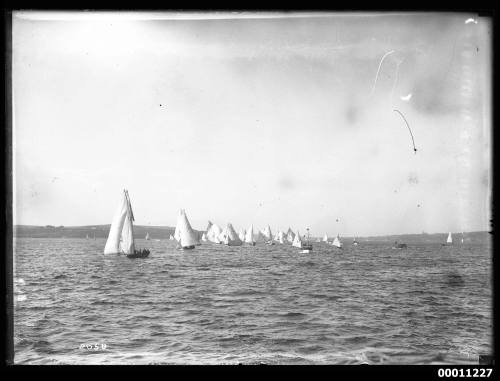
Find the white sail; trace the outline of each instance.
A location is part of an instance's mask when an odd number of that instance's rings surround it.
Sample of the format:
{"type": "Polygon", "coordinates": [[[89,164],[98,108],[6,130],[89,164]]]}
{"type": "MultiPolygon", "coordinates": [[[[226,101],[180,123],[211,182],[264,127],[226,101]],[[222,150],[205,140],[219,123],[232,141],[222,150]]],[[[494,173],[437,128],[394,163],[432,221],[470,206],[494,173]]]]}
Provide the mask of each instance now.
{"type": "Polygon", "coordinates": [[[222,229],[218,236],[217,237],[219,243],[221,243],[225,242],[228,235],[227,228],[227,227],[223,229],[222,229]]]}
{"type": "Polygon", "coordinates": [[[174,239],[173,235],[170,234],[169,238],[170,240],[174,240],[174,239]]]}
{"type": "Polygon", "coordinates": [[[276,232],[273,238],[274,241],[278,241],[279,239],[279,232],[280,231],[276,232]]]}
{"type": "Polygon", "coordinates": [[[203,233],[201,239],[201,240],[205,242],[206,241],[207,241],[206,233],[203,233]]]}
{"type": "Polygon", "coordinates": [[[257,243],[262,243],[267,241],[267,239],[261,231],[258,231],[256,235],[255,233],[254,240],[257,243]]]}
{"type": "Polygon", "coordinates": [[[149,233],[147,233],[145,239],[148,240],[150,239],[149,233]]]}
{"type": "Polygon", "coordinates": [[[124,191],[122,199],[118,207],[116,212],[111,225],[108,237],[104,250],[104,254],[114,254],[120,252],[120,239],[128,209],[127,204],[127,199],[124,191]]]}
{"type": "Polygon", "coordinates": [[[180,240],[180,222],[182,213],[182,209],[179,213],[177,220],[175,229],[173,237],[178,243],[180,240]]]}
{"type": "Polygon", "coordinates": [[[238,246],[242,245],[242,241],[238,236],[232,225],[233,224],[228,223],[226,228],[224,231],[225,235],[224,236],[224,241],[223,241],[226,245],[233,246],[238,246]]]}
{"type": "Polygon", "coordinates": [[[209,219],[207,227],[205,231],[208,233],[208,232],[211,228],[213,224],[212,223],[209,219]]]}
{"type": "Polygon", "coordinates": [[[447,243],[452,243],[452,236],[450,231],[447,239],[447,243]]]}
{"type": "Polygon", "coordinates": [[[340,241],[339,236],[335,237],[335,238],[332,244],[332,245],[340,248],[342,245],[340,241]]]}
{"type": "Polygon", "coordinates": [[[244,229],[240,229],[238,236],[241,241],[244,241],[245,239],[245,237],[246,233],[244,229]]]}
{"type": "Polygon", "coordinates": [[[176,228],[176,233],[174,236],[179,243],[183,247],[187,247],[199,244],[198,235],[192,228],[188,220],[184,209],[181,208],[176,228]]]}
{"type": "Polygon", "coordinates": [[[212,224],[209,220],[210,227],[207,231],[206,238],[207,236],[208,241],[214,242],[215,243],[219,243],[221,242],[219,238],[220,235],[222,231],[220,227],[216,224],[212,224]]]}
{"type": "Polygon", "coordinates": [[[281,231],[279,231],[278,234],[278,242],[281,244],[283,244],[285,239],[285,236],[283,232],[281,231]]]}
{"type": "Polygon", "coordinates": [[[298,231],[297,230],[297,234],[294,237],[292,244],[292,246],[300,248],[302,247],[302,240],[300,239],[300,235],[298,231]]]}
{"type": "Polygon", "coordinates": [[[323,242],[328,242],[328,237],[326,233],[323,238],[323,242]]]}
{"type": "Polygon", "coordinates": [[[122,234],[122,239],[120,243],[120,248],[122,253],[127,254],[133,254],[135,250],[134,240],[133,235],[133,231],[132,214],[127,213],[124,223],[122,234]]]}
{"type": "Polygon", "coordinates": [[[255,242],[254,240],[253,227],[253,223],[248,229],[246,232],[244,242],[247,243],[253,244],[255,242]]]}
{"type": "Polygon", "coordinates": [[[272,233],[269,225],[267,225],[267,226],[263,232],[262,232],[264,236],[265,236],[267,241],[272,241],[272,233]]]}
{"type": "Polygon", "coordinates": [[[295,235],[291,229],[289,228],[287,232],[287,234],[286,238],[288,242],[293,243],[295,236],[295,235]]]}

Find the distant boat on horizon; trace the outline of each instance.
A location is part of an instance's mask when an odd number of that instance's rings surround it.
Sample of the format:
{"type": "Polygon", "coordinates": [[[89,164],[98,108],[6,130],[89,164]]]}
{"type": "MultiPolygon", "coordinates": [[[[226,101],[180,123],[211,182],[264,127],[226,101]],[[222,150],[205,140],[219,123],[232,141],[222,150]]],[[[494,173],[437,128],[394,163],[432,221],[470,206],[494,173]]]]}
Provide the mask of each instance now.
{"type": "Polygon", "coordinates": [[[328,237],[326,233],[325,234],[322,241],[324,242],[328,242],[328,237]]]}
{"type": "Polygon", "coordinates": [[[341,249],[342,247],[342,243],[341,243],[339,235],[337,235],[332,243],[333,246],[341,249]]]}
{"type": "Polygon", "coordinates": [[[273,238],[270,226],[268,224],[267,226],[263,232],[262,233],[266,239],[266,244],[270,245],[274,245],[273,238]]]}
{"type": "Polygon", "coordinates": [[[357,246],[358,244],[357,239],[356,241],[356,237],[355,236],[352,244],[353,246],[357,246]]]}
{"type": "Polygon", "coordinates": [[[407,248],[407,244],[403,243],[399,243],[396,241],[395,240],[394,247],[393,245],[392,249],[405,249],[407,248]]]}
{"type": "Polygon", "coordinates": [[[309,253],[312,249],[312,245],[308,242],[309,241],[305,242],[300,238],[300,234],[298,230],[296,234],[295,233],[294,242],[293,240],[292,246],[301,249],[301,253],[309,253]]]}
{"type": "Polygon", "coordinates": [[[446,243],[442,243],[441,246],[448,246],[452,245],[453,241],[452,239],[452,235],[450,231],[449,233],[446,241],[446,243]]]}
{"type": "Polygon", "coordinates": [[[150,237],[148,232],[145,237],[146,240],[150,240],[150,237]]]}
{"type": "Polygon", "coordinates": [[[133,213],[129,196],[127,190],[124,190],[122,200],[116,212],[111,225],[107,241],[104,250],[104,254],[126,254],[129,258],[146,257],[150,254],[149,250],[136,250],[133,234],[133,222],[135,219],[133,213]]]}

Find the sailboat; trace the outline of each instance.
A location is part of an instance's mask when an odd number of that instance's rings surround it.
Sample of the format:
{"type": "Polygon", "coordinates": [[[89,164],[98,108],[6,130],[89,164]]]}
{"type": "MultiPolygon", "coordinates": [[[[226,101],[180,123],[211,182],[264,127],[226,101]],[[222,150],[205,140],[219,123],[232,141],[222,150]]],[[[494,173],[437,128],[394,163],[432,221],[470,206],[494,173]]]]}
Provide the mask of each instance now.
{"type": "Polygon", "coordinates": [[[188,250],[193,249],[199,244],[198,236],[196,232],[192,228],[188,220],[184,209],[181,209],[179,213],[174,235],[175,240],[178,242],[178,249],[188,250]]]}
{"type": "Polygon", "coordinates": [[[172,234],[170,234],[169,239],[170,240],[174,240],[174,238],[172,234]]]}
{"type": "Polygon", "coordinates": [[[135,219],[132,211],[130,199],[127,190],[124,190],[123,197],[113,219],[107,241],[104,250],[104,254],[122,253],[127,255],[127,257],[146,257],[150,254],[149,250],[135,250],[135,246],[133,234],[133,222],[135,219]]]}
{"type": "Polygon", "coordinates": [[[323,238],[323,242],[326,242],[327,244],[328,240],[328,237],[326,233],[325,234],[323,238]]]}
{"type": "Polygon", "coordinates": [[[150,240],[150,237],[148,232],[145,237],[146,240],[150,240]]]}
{"type": "Polygon", "coordinates": [[[245,239],[245,237],[246,233],[244,229],[240,229],[239,233],[238,234],[239,239],[243,242],[245,239]]]}
{"type": "Polygon", "coordinates": [[[307,239],[305,243],[303,241],[302,244],[302,248],[301,253],[309,253],[311,252],[313,248],[311,242],[310,244],[309,235],[309,228],[307,228],[307,239]]]}
{"type": "Polygon", "coordinates": [[[450,231],[449,234],[447,238],[447,244],[452,244],[452,235],[450,231]]]}
{"type": "Polygon", "coordinates": [[[231,223],[228,223],[222,234],[222,243],[229,246],[241,246],[243,242],[242,241],[238,236],[231,223]]]}
{"type": "Polygon", "coordinates": [[[266,244],[270,245],[274,245],[274,242],[272,240],[272,233],[269,225],[267,225],[267,226],[263,232],[262,232],[266,239],[266,244]]]}
{"type": "Polygon", "coordinates": [[[206,242],[207,240],[206,234],[204,231],[201,238],[202,241],[206,242]]]}
{"type": "Polygon", "coordinates": [[[280,244],[284,244],[285,237],[283,232],[281,231],[279,231],[277,235],[278,239],[277,240],[280,244]]]}
{"type": "Polygon", "coordinates": [[[395,240],[394,247],[393,245],[392,249],[405,249],[407,248],[407,244],[403,243],[399,243],[396,241],[395,240]]]}
{"type": "Polygon", "coordinates": [[[221,243],[221,241],[219,237],[222,232],[222,229],[216,224],[212,224],[209,220],[209,226],[208,224],[207,230],[206,237],[208,241],[215,243],[221,243]]]}
{"type": "Polygon", "coordinates": [[[357,239],[356,241],[356,237],[354,237],[352,245],[355,246],[359,245],[358,244],[357,239]]]}
{"type": "Polygon", "coordinates": [[[255,234],[254,239],[256,243],[263,243],[267,242],[267,239],[261,231],[259,231],[255,234]]]}
{"type": "Polygon", "coordinates": [[[340,241],[339,235],[337,235],[332,243],[332,245],[338,248],[342,248],[342,243],[340,241]]]}
{"type": "Polygon", "coordinates": [[[462,231],[461,243],[463,244],[464,242],[464,234],[462,231]]]}
{"type": "Polygon", "coordinates": [[[293,247],[302,248],[302,240],[300,239],[300,235],[298,231],[297,230],[297,234],[294,235],[294,238],[292,244],[293,247]]]}
{"type": "Polygon", "coordinates": [[[255,246],[256,243],[254,239],[253,228],[253,223],[246,232],[244,239],[244,243],[254,246],[255,246]]]}
{"type": "Polygon", "coordinates": [[[299,232],[297,230],[297,234],[295,234],[294,239],[292,243],[292,246],[302,249],[301,252],[302,253],[309,253],[312,249],[312,244],[309,243],[309,236],[307,242],[304,242],[301,240],[299,232]]]}
{"type": "Polygon", "coordinates": [[[280,231],[276,232],[273,238],[274,241],[278,242],[279,238],[278,234],[279,232],[280,231]]]}
{"type": "Polygon", "coordinates": [[[290,226],[287,232],[286,238],[288,242],[293,243],[295,236],[295,235],[291,229],[290,226]]]}

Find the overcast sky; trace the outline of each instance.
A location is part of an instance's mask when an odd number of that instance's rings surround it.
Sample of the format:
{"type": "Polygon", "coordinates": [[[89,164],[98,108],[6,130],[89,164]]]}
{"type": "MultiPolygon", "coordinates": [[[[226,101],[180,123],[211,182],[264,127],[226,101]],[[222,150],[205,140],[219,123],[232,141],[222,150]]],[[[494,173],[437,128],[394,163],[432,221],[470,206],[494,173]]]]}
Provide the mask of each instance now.
{"type": "Polygon", "coordinates": [[[124,188],[128,188],[137,224],[174,226],[179,208],[184,208],[194,228],[205,229],[208,219],[223,226],[230,221],[237,230],[252,223],[258,228],[311,230],[311,235],[371,235],[489,230],[491,175],[491,26],[489,20],[466,14],[327,14],[285,18],[273,13],[244,18],[228,14],[121,14],[56,14],[21,12],[13,15],[13,76],[14,224],[73,225],[110,224],[124,188]],[[413,132],[417,154],[405,121],[394,109],[404,114],[413,132]]]}

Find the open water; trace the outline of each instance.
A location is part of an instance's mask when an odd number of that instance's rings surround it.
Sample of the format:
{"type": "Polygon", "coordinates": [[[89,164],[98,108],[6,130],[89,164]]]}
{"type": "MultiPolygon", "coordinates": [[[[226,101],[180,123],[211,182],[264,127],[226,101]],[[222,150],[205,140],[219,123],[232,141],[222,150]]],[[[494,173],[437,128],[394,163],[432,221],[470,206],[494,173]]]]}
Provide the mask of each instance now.
{"type": "Polygon", "coordinates": [[[393,250],[390,243],[361,243],[356,247],[346,245],[343,252],[323,243],[315,243],[313,253],[303,254],[289,245],[230,247],[208,243],[189,251],[177,251],[173,241],[137,240],[135,246],[151,248],[150,258],[132,259],[117,255],[102,255],[105,239],[22,239],[15,239],[14,320],[15,364],[239,364],[477,364],[479,354],[492,354],[492,256],[490,243],[454,245],[449,247],[426,243],[410,245],[407,250],[393,250]]]}

